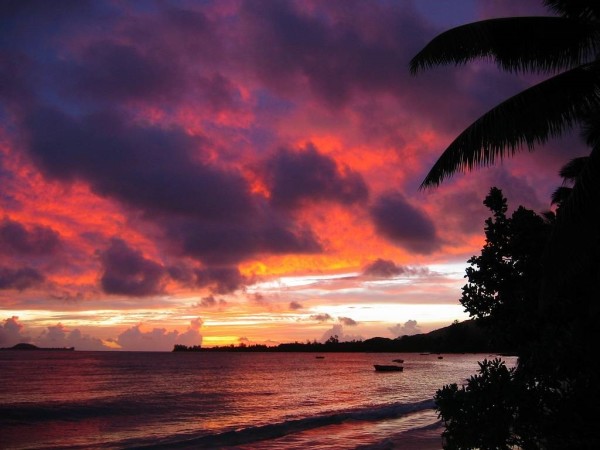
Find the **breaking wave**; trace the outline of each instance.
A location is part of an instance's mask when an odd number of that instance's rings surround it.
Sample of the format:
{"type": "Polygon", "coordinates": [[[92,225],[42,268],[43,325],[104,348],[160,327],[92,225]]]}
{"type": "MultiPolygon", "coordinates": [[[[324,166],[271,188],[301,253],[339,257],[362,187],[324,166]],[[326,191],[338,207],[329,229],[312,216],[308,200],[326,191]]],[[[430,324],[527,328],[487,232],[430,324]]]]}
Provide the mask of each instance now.
{"type": "Polygon", "coordinates": [[[389,419],[393,419],[434,408],[434,400],[425,400],[417,403],[400,403],[341,411],[309,417],[288,420],[272,424],[252,426],[197,437],[177,435],[146,443],[126,441],[118,443],[125,447],[151,450],[165,447],[182,449],[189,448],[215,448],[249,444],[260,441],[280,438],[288,435],[326,426],[352,421],[372,422],[389,419]]]}

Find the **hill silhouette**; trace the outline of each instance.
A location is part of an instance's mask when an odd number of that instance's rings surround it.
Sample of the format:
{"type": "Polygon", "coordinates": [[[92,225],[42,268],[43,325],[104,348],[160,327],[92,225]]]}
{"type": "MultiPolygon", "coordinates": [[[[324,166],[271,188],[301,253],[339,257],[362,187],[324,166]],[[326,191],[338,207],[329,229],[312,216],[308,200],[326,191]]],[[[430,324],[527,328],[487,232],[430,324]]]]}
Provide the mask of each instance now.
{"type": "Polygon", "coordinates": [[[203,348],[196,346],[188,348],[180,345],[175,346],[174,351],[217,352],[222,351],[233,352],[416,352],[439,353],[513,353],[514,349],[499,336],[491,331],[484,319],[456,322],[448,326],[426,333],[396,338],[375,337],[361,341],[340,342],[336,336],[329,338],[326,342],[322,343],[316,341],[303,343],[299,342],[283,343],[276,346],[269,346],[258,344],[250,345],[244,344],[203,348]]]}

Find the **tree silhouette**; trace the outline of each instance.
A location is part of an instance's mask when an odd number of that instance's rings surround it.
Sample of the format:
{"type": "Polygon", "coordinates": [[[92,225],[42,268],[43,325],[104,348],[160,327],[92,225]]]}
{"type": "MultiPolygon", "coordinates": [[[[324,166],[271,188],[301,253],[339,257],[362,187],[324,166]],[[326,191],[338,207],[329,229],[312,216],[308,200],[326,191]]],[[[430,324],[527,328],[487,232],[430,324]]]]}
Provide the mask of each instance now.
{"type": "Polygon", "coordinates": [[[479,374],[470,378],[465,386],[459,389],[456,385],[443,386],[435,396],[438,411],[445,424],[446,448],[509,448],[513,444],[523,448],[600,448],[600,439],[594,431],[596,418],[600,413],[600,379],[597,366],[600,331],[597,325],[600,309],[597,302],[598,265],[590,265],[576,277],[571,285],[564,286],[555,293],[559,300],[549,312],[537,307],[539,285],[543,279],[542,263],[547,241],[556,224],[521,206],[508,217],[508,202],[499,189],[493,187],[483,202],[493,214],[485,223],[486,241],[479,256],[473,256],[466,271],[468,282],[463,289],[461,302],[470,315],[487,323],[492,337],[502,336],[508,348],[516,349],[519,358],[516,370],[509,371],[498,361],[481,363],[479,374]]]}
{"type": "Polygon", "coordinates": [[[497,348],[517,349],[531,341],[536,318],[537,298],[539,291],[541,276],[541,261],[552,224],[541,216],[521,206],[515,210],[511,216],[507,217],[507,200],[500,189],[493,187],[483,202],[494,215],[485,221],[485,231],[486,241],[479,256],[474,256],[467,261],[471,265],[466,270],[467,283],[462,289],[461,303],[470,316],[479,319],[489,319],[488,323],[492,326],[492,336],[504,336],[504,342],[495,344],[497,348]]]}
{"type": "Polygon", "coordinates": [[[576,182],[578,177],[579,177],[588,161],[588,157],[583,157],[578,157],[571,160],[562,167],[559,172],[560,177],[563,179],[563,185],[559,187],[552,193],[551,202],[553,205],[557,205],[558,210],[568,199],[572,192],[572,185],[576,182]]]}
{"type": "Polygon", "coordinates": [[[544,4],[558,15],[553,17],[517,17],[487,20],[458,27],[435,37],[410,63],[412,73],[440,64],[463,64],[481,58],[495,61],[501,70],[517,73],[526,72],[548,75],[547,79],[506,100],[483,115],[460,134],[442,154],[422,183],[422,188],[436,186],[456,172],[489,165],[524,148],[531,149],[579,125],[591,153],[562,172],[573,182],[571,190],[561,189],[555,198],[559,203],[554,220],[547,221],[549,237],[541,256],[534,224],[544,219],[521,207],[508,219],[501,195],[491,191],[486,204],[495,215],[486,222],[486,243],[481,256],[470,260],[469,282],[463,291],[463,302],[476,317],[488,317],[507,326],[506,332],[522,339],[517,370],[507,376],[499,366],[486,366],[472,384],[483,389],[468,389],[465,395],[446,387],[437,394],[439,412],[447,424],[462,423],[460,427],[445,430],[450,448],[471,448],[475,445],[463,431],[481,423],[478,417],[498,403],[486,394],[503,385],[515,401],[506,407],[514,408],[509,423],[499,421],[497,430],[489,423],[488,434],[500,438],[476,444],[482,448],[506,448],[515,442],[525,448],[600,448],[600,438],[594,434],[595,418],[600,415],[600,378],[598,370],[600,331],[597,324],[600,319],[597,282],[600,276],[600,3],[596,0],[545,0],[544,4]],[[539,299],[539,308],[532,307],[532,299],[539,299]],[[530,325],[530,334],[518,335],[527,329],[527,321],[530,325]]]}
{"type": "Polygon", "coordinates": [[[572,190],[561,204],[562,215],[558,219],[546,257],[546,275],[542,288],[543,294],[540,299],[548,309],[554,303],[557,284],[565,282],[576,272],[593,260],[595,252],[588,242],[599,240],[600,234],[597,220],[600,216],[600,5],[597,0],[546,0],[542,2],[558,15],[545,17],[515,17],[486,20],[457,27],[438,35],[410,61],[410,69],[413,74],[436,65],[451,64],[461,65],[477,59],[493,60],[501,70],[516,73],[527,72],[548,75],[547,79],[508,99],[490,110],[470,125],[447,147],[426,177],[421,187],[437,186],[446,178],[457,172],[489,165],[524,148],[531,150],[580,124],[591,151],[576,180],[572,190]]]}

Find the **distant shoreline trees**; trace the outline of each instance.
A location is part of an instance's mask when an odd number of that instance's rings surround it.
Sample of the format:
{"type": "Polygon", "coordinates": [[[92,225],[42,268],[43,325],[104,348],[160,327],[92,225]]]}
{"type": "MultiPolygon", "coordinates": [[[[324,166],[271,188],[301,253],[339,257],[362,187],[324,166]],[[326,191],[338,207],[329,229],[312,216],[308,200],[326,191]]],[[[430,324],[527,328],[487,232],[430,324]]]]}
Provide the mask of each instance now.
{"type": "Polygon", "coordinates": [[[181,344],[175,344],[173,349],[172,352],[198,352],[202,350],[201,346],[199,345],[188,346],[181,344]]]}
{"type": "Polygon", "coordinates": [[[393,339],[382,337],[376,337],[360,341],[356,340],[344,342],[331,339],[324,343],[315,341],[284,343],[274,346],[268,346],[261,344],[244,344],[210,347],[175,345],[173,352],[301,352],[324,353],[359,352],[374,353],[492,353],[513,354],[516,349],[509,346],[498,336],[494,336],[492,328],[486,324],[487,319],[475,320],[470,320],[462,322],[456,322],[449,326],[425,334],[407,335],[393,339]]]}

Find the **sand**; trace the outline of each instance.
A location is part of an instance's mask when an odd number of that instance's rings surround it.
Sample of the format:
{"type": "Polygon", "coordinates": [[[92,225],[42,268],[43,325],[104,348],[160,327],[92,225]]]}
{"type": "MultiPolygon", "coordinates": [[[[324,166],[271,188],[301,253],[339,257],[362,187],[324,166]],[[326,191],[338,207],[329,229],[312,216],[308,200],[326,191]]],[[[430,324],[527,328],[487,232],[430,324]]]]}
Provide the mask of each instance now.
{"type": "Polygon", "coordinates": [[[441,435],[444,429],[441,422],[439,422],[425,427],[409,430],[398,434],[394,436],[381,441],[376,444],[356,447],[356,450],[440,450],[443,448],[441,435]]]}

